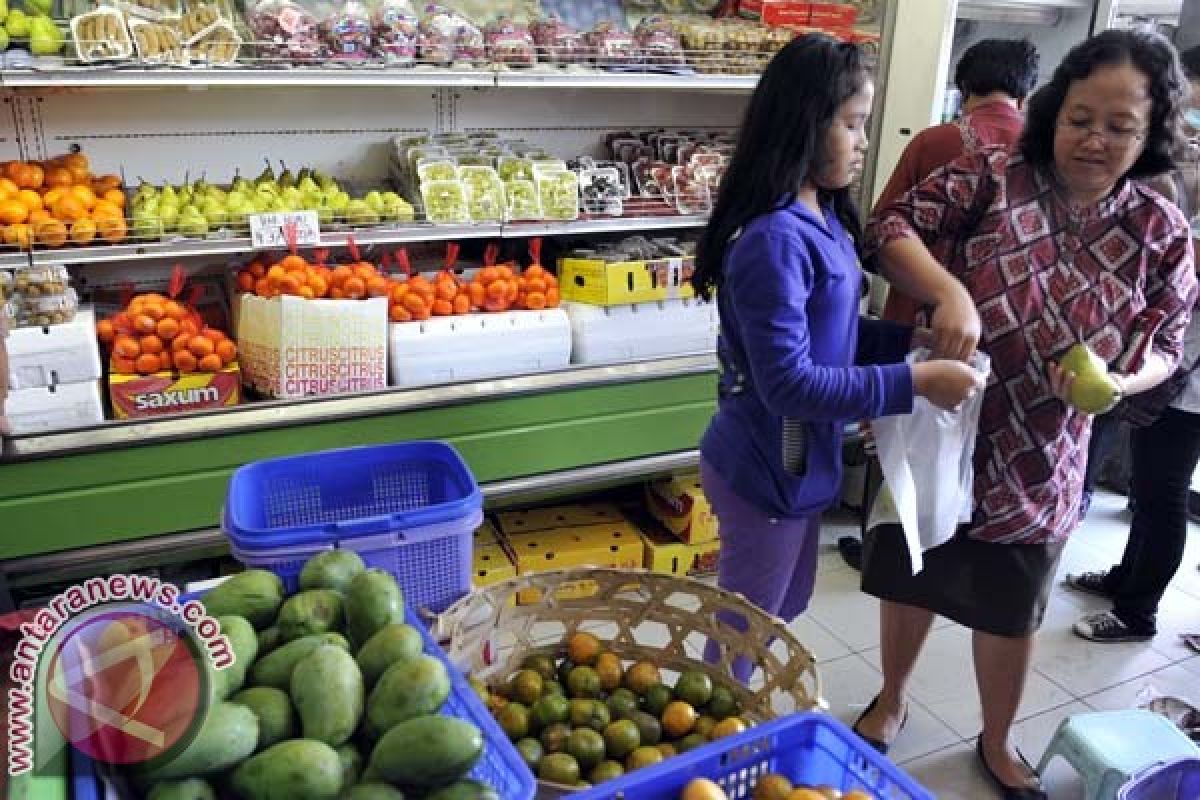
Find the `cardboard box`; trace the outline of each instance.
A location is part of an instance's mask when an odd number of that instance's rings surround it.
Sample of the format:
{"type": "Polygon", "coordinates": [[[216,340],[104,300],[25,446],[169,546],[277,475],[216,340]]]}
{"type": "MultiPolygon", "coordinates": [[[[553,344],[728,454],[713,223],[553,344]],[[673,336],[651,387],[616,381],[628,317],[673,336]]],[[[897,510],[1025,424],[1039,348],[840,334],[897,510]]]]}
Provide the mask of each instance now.
{"type": "Polygon", "coordinates": [[[510,537],[521,534],[556,531],[565,529],[601,525],[619,525],[628,521],[616,506],[603,503],[575,504],[499,513],[497,517],[501,532],[506,536],[510,537]]]}
{"type": "Polygon", "coordinates": [[[101,383],[97,380],[87,382],[58,384],[53,386],[16,389],[9,392],[5,400],[5,414],[14,435],[35,434],[56,430],[96,425],[104,422],[104,412],[101,383]]]}
{"type": "Polygon", "coordinates": [[[688,544],[680,541],[667,531],[656,524],[642,526],[642,536],[645,548],[644,567],[653,572],[675,576],[696,577],[715,574],[720,548],[720,539],[698,544],[688,544]]]}
{"type": "Polygon", "coordinates": [[[653,517],[682,541],[689,544],[698,544],[718,539],[718,523],[709,503],[703,492],[698,472],[647,484],[645,494],[647,508],[653,517]]]}
{"type": "Polygon", "coordinates": [[[473,538],[473,546],[478,547],[490,545],[497,545],[501,543],[499,532],[490,520],[485,519],[481,526],[474,531],[473,538]]]}
{"type": "MultiPolygon", "coordinates": [[[[645,546],[637,527],[622,519],[619,523],[591,525],[508,536],[508,541],[516,561],[517,572],[522,575],[543,571],[578,566],[594,566],[632,569],[643,567],[645,546]]],[[[597,587],[593,581],[579,581],[563,585],[557,592],[557,599],[582,599],[594,594],[597,587]]],[[[518,593],[517,603],[526,604],[539,602],[541,595],[537,589],[529,589],[518,593]]]]}
{"type": "Polygon", "coordinates": [[[218,373],[195,373],[183,375],[166,371],[144,376],[113,373],[109,374],[109,396],[115,418],[121,419],[154,417],[178,413],[231,407],[239,404],[242,373],[236,360],[218,373]]]}
{"type": "Polygon", "coordinates": [[[499,542],[492,544],[476,544],[473,550],[472,583],[475,588],[482,588],[517,576],[517,570],[505,548],[499,542]]]}
{"type": "Polygon", "coordinates": [[[695,267],[691,256],[644,261],[608,262],[601,259],[565,258],[559,261],[560,288],[562,300],[599,305],[615,305],[694,297],[694,291],[690,283],[695,267]]]}
{"type": "Polygon", "coordinates": [[[310,300],[289,296],[267,299],[252,295],[242,295],[237,308],[238,348],[247,383],[265,395],[278,398],[295,398],[377,390],[387,387],[388,310],[386,297],[363,300],[310,300]]]}
{"type": "Polygon", "coordinates": [[[95,315],[91,309],[80,309],[71,322],[45,327],[20,327],[11,329],[5,344],[8,356],[9,388],[13,390],[52,386],[56,384],[95,382],[102,377],[102,366],[95,329],[95,315]]]}
{"type": "Polygon", "coordinates": [[[796,2],[792,0],[742,0],[739,4],[739,15],[754,20],[770,25],[793,27],[837,28],[852,27],[857,21],[858,9],[853,5],[847,3],[825,2],[796,2]]]}

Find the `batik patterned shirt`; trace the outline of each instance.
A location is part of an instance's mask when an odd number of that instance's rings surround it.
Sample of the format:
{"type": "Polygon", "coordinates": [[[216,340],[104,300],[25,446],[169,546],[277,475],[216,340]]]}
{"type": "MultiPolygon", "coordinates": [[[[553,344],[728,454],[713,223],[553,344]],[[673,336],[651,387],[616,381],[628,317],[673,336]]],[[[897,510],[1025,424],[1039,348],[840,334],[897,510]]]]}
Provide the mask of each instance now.
{"type": "Polygon", "coordinates": [[[1091,424],[1090,416],[1072,409],[1053,395],[1046,366],[1061,359],[1074,344],[1084,342],[1111,365],[1123,355],[1151,309],[1160,310],[1166,316],[1151,346],[1174,366],[1181,356],[1183,337],[1197,289],[1188,223],[1174,205],[1138,181],[1123,181],[1107,198],[1088,208],[1073,207],[1052,175],[1001,149],[991,148],[965,156],[938,170],[906,195],[876,213],[865,234],[869,252],[903,237],[918,237],[968,289],[983,321],[980,349],[990,355],[992,371],[985,394],[974,458],[974,514],[967,535],[998,543],[1033,544],[1063,541],[1077,525],[1091,424]]]}

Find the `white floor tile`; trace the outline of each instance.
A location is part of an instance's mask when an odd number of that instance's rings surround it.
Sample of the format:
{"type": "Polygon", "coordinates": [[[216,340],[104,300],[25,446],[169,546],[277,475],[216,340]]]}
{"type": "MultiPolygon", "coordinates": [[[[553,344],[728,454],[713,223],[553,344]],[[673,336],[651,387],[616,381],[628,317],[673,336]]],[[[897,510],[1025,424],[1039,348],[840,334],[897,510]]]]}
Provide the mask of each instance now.
{"type": "Polygon", "coordinates": [[[1051,599],[1044,624],[1037,637],[1033,662],[1035,670],[1078,697],[1086,696],[1123,683],[1168,665],[1170,660],[1147,643],[1099,644],[1080,639],[1070,629],[1081,613],[1079,608],[1056,596],[1051,599]]]}
{"type": "Polygon", "coordinates": [[[827,629],[806,613],[790,624],[790,629],[800,642],[812,652],[819,664],[843,657],[851,653],[850,647],[836,637],[827,629]]]}
{"type": "Polygon", "coordinates": [[[1084,702],[1092,708],[1099,710],[1119,710],[1135,708],[1138,704],[1139,694],[1148,689],[1159,695],[1177,697],[1190,703],[1194,706],[1200,708],[1200,680],[1197,675],[1180,665],[1173,665],[1085,698],[1084,702]]]}
{"type": "Polygon", "coordinates": [[[1200,675],[1200,654],[1182,662],[1177,665],[1190,672],[1197,675],[1200,675]]]}
{"type": "Polygon", "coordinates": [[[999,796],[978,765],[973,744],[961,743],[903,764],[903,768],[920,784],[934,794],[938,800],[986,800],[999,796]]]}
{"type": "Polygon", "coordinates": [[[815,595],[808,611],[809,616],[828,630],[854,652],[879,645],[878,600],[860,591],[860,574],[850,569],[840,569],[818,574],[815,595]]]}
{"type": "MultiPolygon", "coordinates": [[[[1036,766],[1062,720],[1073,714],[1087,713],[1092,710],[1088,705],[1077,701],[1046,712],[1019,723],[1014,728],[1013,741],[1030,763],[1036,766]]],[[[1082,779],[1063,759],[1055,758],[1042,776],[1044,788],[1053,800],[1082,800],[1084,796],[1084,787],[1082,779]]]]}
{"type": "MultiPolygon", "coordinates": [[[[912,697],[949,726],[961,738],[975,738],[982,728],[981,706],[972,667],[971,631],[953,624],[931,633],[914,671],[910,690],[912,697]]],[[[1024,719],[1073,701],[1074,696],[1039,673],[1030,672],[1017,719],[1024,719]]],[[[881,669],[881,651],[877,648],[861,654],[877,669],[881,669]]]]}

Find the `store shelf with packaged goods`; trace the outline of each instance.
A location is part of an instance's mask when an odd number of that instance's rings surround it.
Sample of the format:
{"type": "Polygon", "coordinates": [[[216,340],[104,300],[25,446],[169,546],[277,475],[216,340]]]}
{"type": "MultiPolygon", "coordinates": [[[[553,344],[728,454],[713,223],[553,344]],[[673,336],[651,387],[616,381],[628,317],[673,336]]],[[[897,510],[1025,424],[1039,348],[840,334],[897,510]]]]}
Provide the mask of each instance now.
{"type": "Polygon", "coordinates": [[[94,427],[4,438],[3,462],[13,462],[93,451],[256,431],[458,405],[471,402],[712,373],[716,368],[715,356],[709,353],[640,361],[606,366],[579,366],[537,374],[421,388],[395,388],[369,393],[250,403],[222,410],[101,424],[94,427]]]}
{"type": "Polygon", "coordinates": [[[551,89],[659,90],[733,92],[748,92],[753,90],[760,77],[756,74],[730,74],[688,73],[680,74],[658,73],[625,73],[594,70],[585,71],[539,70],[535,69],[526,71],[501,71],[496,74],[496,87],[501,88],[551,89]]]}
{"type": "Polygon", "coordinates": [[[103,88],[118,89],[151,89],[212,87],[276,89],[290,87],[373,87],[396,88],[414,87],[453,88],[492,87],[496,85],[496,74],[488,69],[387,69],[382,66],[350,68],[316,67],[226,68],[146,68],[134,66],[107,67],[99,66],[61,66],[56,68],[3,71],[0,75],[0,86],[13,89],[103,88]]]}

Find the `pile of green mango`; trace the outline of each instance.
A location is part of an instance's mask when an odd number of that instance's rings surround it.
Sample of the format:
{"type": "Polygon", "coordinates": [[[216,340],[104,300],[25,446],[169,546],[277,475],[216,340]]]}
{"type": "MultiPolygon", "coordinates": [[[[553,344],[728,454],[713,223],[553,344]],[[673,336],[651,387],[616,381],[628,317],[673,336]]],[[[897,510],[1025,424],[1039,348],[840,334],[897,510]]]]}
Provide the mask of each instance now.
{"type": "Polygon", "coordinates": [[[450,677],[441,661],[424,652],[421,633],[406,623],[403,593],[392,576],[382,570],[368,569],[352,551],[330,550],[307,561],[300,575],[298,592],[289,597],[276,574],[251,569],[226,580],[203,597],[207,612],[218,619],[237,659],[230,668],[208,671],[211,702],[200,730],[183,751],[136,768],[132,777],[150,800],[214,800],[227,797],[256,800],[500,800],[493,788],[465,777],[483,754],[482,732],[470,722],[438,713],[452,691],[450,677]]]}

